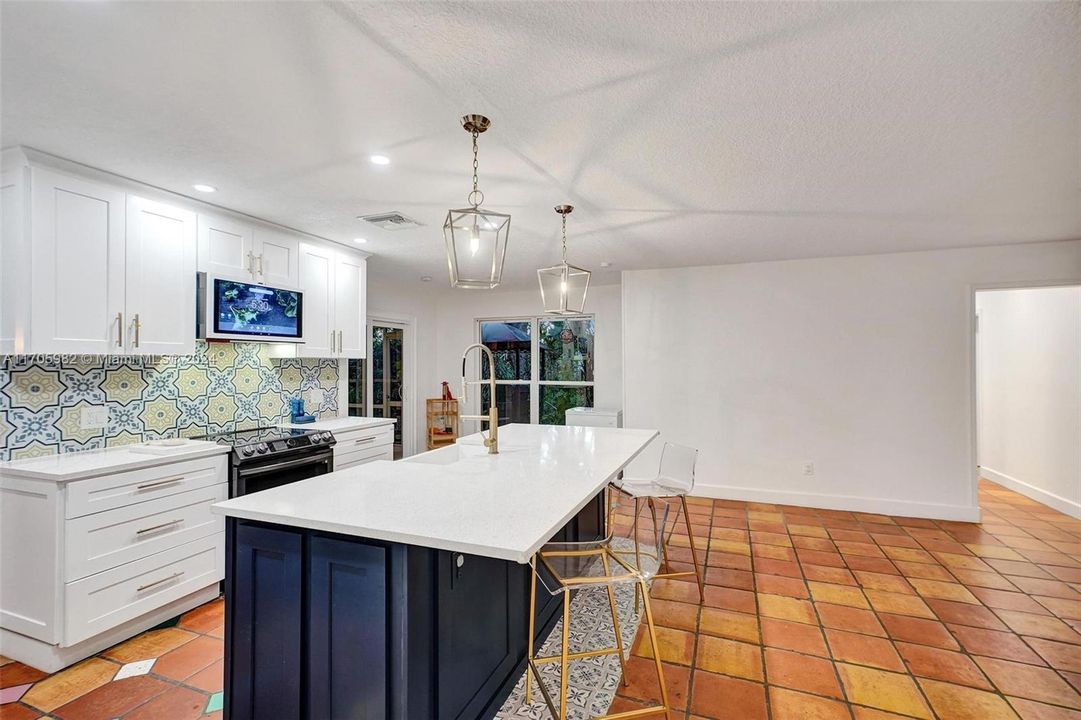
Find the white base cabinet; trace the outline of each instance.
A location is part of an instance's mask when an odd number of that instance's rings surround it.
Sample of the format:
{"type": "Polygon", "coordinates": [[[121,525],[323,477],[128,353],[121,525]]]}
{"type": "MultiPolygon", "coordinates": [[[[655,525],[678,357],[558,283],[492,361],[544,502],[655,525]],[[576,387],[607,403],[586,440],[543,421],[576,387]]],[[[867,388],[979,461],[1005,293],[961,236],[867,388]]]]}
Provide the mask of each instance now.
{"type": "Polygon", "coordinates": [[[224,577],[224,518],[211,513],[210,505],[227,498],[228,456],[223,454],[60,483],[0,474],[0,564],[4,569],[4,586],[0,598],[0,627],[6,655],[51,673],[163,620],[162,612],[178,613],[217,595],[217,585],[224,577]]]}
{"type": "Polygon", "coordinates": [[[334,459],[334,470],[336,471],[378,460],[393,460],[394,424],[367,428],[353,429],[345,431],[334,431],[336,442],[333,449],[334,459]]]}

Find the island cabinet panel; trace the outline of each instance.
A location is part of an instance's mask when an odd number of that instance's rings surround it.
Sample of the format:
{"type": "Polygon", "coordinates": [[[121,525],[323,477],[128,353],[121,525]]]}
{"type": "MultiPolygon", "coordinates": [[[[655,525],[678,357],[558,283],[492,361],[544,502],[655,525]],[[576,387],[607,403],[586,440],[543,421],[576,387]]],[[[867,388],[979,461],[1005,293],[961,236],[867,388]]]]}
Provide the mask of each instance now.
{"type": "Polygon", "coordinates": [[[310,718],[349,718],[353,720],[382,720],[388,717],[387,677],[390,663],[387,615],[387,549],[382,546],[316,536],[310,539],[309,620],[308,666],[310,718]]]}
{"type": "Polygon", "coordinates": [[[304,599],[303,536],[302,532],[244,523],[227,540],[232,547],[228,560],[233,579],[227,579],[228,642],[231,649],[228,658],[230,720],[299,720],[303,717],[301,686],[303,668],[302,641],[305,626],[304,599]]]}

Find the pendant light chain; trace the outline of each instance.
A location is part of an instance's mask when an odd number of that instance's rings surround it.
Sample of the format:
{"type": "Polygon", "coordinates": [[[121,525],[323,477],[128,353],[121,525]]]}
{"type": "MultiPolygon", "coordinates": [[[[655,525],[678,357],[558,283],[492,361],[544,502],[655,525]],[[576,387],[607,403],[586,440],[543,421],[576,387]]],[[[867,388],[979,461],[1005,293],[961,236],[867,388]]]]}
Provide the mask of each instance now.
{"type": "Polygon", "coordinates": [[[567,239],[566,232],[567,218],[566,214],[562,214],[562,261],[565,266],[567,263],[567,239]]]}
{"type": "Polygon", "coordinates": [[[479,198],[483,198],[483,195],[479,193],[478,186],[478,169],[479,165],[478,158],[478,141],[479,133],[475,128],[472,132],[473,150],[473,174],[472,178],[473,184],[473,192],[469,195],[469,200],[475,208],[479,206],[480,202],[479,198]]]}

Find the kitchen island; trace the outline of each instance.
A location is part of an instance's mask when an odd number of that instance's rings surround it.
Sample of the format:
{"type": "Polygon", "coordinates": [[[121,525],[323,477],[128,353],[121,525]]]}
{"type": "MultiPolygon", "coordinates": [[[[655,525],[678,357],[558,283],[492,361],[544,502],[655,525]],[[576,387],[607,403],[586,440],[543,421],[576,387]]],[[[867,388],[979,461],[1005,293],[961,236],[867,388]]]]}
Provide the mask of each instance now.
{"type": "MultiPolygon", "coordinates": [[[[231,720],[337,719],[468,720],[493,717],[525,667],[530,558],[546,541],[596,539],[604,534],[604,488],[657,434],[654,430],[508,425],[500,428],[500,454],[488,455],[479,435],[464,437],[456,444],[397,462],[376,462],[216,504],[214,510],[227,516],[226,601],[226,716],[231,720]]],[[[558,616],[562,598],[538,595],[538,638],[547,635],[558,616]]]]}

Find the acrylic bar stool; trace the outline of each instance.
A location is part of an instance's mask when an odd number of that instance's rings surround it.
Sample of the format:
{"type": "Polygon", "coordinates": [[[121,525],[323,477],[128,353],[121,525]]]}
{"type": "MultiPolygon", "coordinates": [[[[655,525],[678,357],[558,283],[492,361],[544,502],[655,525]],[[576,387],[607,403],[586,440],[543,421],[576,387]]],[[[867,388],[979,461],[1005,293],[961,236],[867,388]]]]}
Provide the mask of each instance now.
{"type": "MultiPolygon", "coordinates": [[[[679,498],[679,503],[671,530],[666,539],[662,530],[660,549],[665,572],[659,572],[654,576],[659,579],[695,575],[700,591],[700,599],[704,602],[704,572],[699,562],[685,496],[693,491],[698,449],[666,442],[663,448],[657,477],[651,478],[624,478],[613,484],[618,491],[634,499],[634,517],[637,524],[643,500],[655,517],[657,500],[679,498]],[[694,570],[672,572],[668,560],[667,546],[678,522],[680,512],[682,512],[688,536],[694,570]]],[[[636,544],[636,555],[640,560],[641,554],[636,544]]],[[[611,523],[611,503],[608,514],[611,523]]]]}
{"type": "Polygon", "coordinates": [[[656,566],[635,564],[633,557],[643,541],[659,548],[668,514],[668,505],[662,503],[660,521],[650,530],[640,530],[637,523],[633,524],[634,538],[615,535],[610,524],[608,538],[594,542],[548,543],[539,550],[532,560],[526,682],[526,702],[531,703],[533,678],[554,720],[567,720],[569,662],[606,655],[617,655],[626,686],[626,662],[615,593],[616,587],[634,585],[636,594],[643,597],[644,614],[655,664],[662,704],[596,717],[609,719],[654,716],[670,719],[668,697],[649,595],[649,582],[655,575],[656,566]],[[593,649],[569,650],[572,594],[578,591],[598,591],[603,588],[607,593],[615,640],[615,646],[593,649]],[[534,656],[537,587],[538,581],[550,595],[563,595],[562,641],[559,655],[534,656]],[[560,663],[559,702],[554,700],[540,672],[540,665],[560,663]]]}

